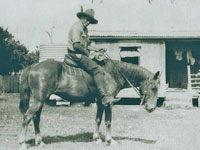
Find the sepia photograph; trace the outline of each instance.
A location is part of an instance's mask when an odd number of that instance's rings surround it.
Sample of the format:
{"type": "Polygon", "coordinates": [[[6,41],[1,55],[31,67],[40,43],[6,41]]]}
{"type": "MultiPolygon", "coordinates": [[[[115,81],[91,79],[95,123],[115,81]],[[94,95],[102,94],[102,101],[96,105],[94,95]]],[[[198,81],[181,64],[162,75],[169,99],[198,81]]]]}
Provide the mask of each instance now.
{"type": "Polygon", "coordinates": [[[0,150],[199,150],[200,144],[200,42],[200,0],[195,0],[0,0],[0,150]]]}

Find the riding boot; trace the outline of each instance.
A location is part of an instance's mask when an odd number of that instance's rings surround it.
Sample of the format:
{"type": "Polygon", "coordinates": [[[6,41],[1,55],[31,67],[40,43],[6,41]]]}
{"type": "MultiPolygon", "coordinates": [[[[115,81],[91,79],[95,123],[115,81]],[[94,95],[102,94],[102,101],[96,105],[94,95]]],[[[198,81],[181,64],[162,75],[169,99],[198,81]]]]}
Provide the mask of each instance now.
{"type": "Polygon", "coordinates": [[[116,90],[109,85],[113,84],[109,78],[102,74],[102,71],[98,71],[100,70],[98,67],[97,72],[96,70],[93,77],[97,87],[99,93],[100,99],[101,97],[102,103],[105,107],[106,106],[109,104],[114,104],[112,103],[116,102],[120,100],[120,98],[114,98],[112,94],[113,94],[113,91],[116,90]]]}

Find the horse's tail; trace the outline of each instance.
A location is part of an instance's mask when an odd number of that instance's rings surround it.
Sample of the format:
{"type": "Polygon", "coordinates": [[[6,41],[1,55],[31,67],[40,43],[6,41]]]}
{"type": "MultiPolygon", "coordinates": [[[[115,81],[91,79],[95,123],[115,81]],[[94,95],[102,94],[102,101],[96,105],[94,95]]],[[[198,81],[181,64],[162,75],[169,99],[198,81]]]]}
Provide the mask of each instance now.
{"type": "Polygon", "coordinates": [[[30,71],[30,67],[28,67],[24,69],[20,77],[20,84],[19,88],[20,92],[20,99],[19,108],[22,114],[26,113],[27,109],[29,108],[30,92],[31,92],[28,81],[28,76],[30,71]]]}

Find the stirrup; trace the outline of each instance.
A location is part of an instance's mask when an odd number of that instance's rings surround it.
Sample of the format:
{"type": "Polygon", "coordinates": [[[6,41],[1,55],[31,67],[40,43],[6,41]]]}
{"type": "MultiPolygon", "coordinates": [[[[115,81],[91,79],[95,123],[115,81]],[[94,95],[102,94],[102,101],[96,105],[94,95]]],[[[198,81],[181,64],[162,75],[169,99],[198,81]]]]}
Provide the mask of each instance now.
{"type": "Polygon", "coordinates": [[[119,98],[115,98],[112,96],[104,96],[106,97],[102,98],[102,103],[105,107],[106,106],[110,104],[112,104],[119,101],[121,99],[119,98]]]}

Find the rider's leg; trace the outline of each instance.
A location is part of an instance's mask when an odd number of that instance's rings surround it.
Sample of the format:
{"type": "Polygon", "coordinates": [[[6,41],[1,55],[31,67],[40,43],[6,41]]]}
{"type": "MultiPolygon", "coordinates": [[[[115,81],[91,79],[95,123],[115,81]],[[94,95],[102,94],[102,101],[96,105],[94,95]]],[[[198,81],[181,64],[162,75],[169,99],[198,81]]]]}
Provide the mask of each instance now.
{"type": "Polygon", "coordinates": [[[83,55],[80,60],[79,62],[83,65],[87,72],[88,71],[92,75],[96,84],[97,88],[99,92],[100,97],[102,98],[102,103],[105,105],[118,101],[120,99],[115,99],[113,96],[113,94],[116,89],[117,84],[114,81],[107,73],[106,75],[102,68],[98,65],[92,60],[86,56],[83,55]]]}

